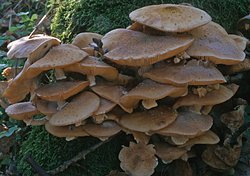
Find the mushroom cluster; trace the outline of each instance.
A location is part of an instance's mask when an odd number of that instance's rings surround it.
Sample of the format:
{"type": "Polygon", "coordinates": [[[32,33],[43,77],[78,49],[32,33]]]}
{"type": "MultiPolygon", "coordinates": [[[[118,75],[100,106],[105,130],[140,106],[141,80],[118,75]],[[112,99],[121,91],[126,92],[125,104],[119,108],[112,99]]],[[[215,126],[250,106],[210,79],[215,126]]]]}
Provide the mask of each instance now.
{"type": "MultiPolygon", "coordinates": [[[[59,39],[53,37],[41,35],[34,35],[30,37],[24,37],[8,45],[8,55],[9,59],[27,58],[21,71],[14,78],[2,83],[1,98],[3,102],[11,104],[6,109],[6,113],[12,118],[23,121],[29,125],[45,125],[46,130],[53,135],[71,140],[76,137],[91,136],[104,140],[122,131],[132,135],[134,139],[128,147],[124,146],[119,155],[121,167],[127,174],[135,176],[145,176],[152,175],[158,163],[157,157],[167,164],[174,160],[181,159],[187,161],[189,157],[195,156],[191,153],[192,146],[199,144],[217,144],[220,140],[218,136],[210,130],[213,124],[213,118],[209,113],[214,105],[222,103],[230,99],[237,92],[238,84],[227,84],[225,78],[217,68],[217,64],[232,65],[239,63],[245,59],[244,49],[246,44],[245,40],[231,36],[218,24],[211,21],[211,17],[204,11],[191,6],[170,4],[145,6],[132,12],[128,15],[134,23],[125,29],[114,29],[103,36],[95,33],[82,33],[77,35],[71,44],[61,44],[59,39]]],[[[9,69],[7,75],[13,75],[14,69],[9,69]]]]}

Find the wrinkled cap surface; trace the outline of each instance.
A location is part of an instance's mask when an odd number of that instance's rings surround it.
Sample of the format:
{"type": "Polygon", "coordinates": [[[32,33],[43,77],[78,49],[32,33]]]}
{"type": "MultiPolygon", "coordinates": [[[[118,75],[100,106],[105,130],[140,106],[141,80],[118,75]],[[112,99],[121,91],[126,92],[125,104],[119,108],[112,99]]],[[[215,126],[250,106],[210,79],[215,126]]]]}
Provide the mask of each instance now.
{"type": "Polygon", "coordinates": [[[149,176],[153,174],[155,168],[158,164],[157,158],[155,156],[156,150],[155,152],[154,145],[151,144],[147,145],[141,143],[137,144],[130,142],[130,146],[128,147],[123,147],[119,154],[119,160],[121,161],[120,165],[121,167],[127,174],[135,176],[149,176]]]}
{"type": "Polygon", "coordinates": [[[189,32],[195,39],[192,45],[188,48],[186,52],[191,56],[197,58],[204,58],[216,64],[220,64],[229,65],[237,64],[245,59],[245,53],[238,47],[236,43],[227,33],[220,25],[213,22],[210,22],[210,23],[195,29],[189,32]]]}
{"type": "Polygon", "coordinates": [[[44,35],[40,34],[35,34],[37,35],[33,35],[29,40],[29,36],[26,36],[14,41],[10,43],[9,43],[7,47],[9,50],[7,54],[8,58],[12,59],[17,58],[25,58],[29,57],[29,54],[33,52],[41,45],[55,46],[60,44],[61,41],[58,39],[54,37],[44,35]]]}
{"type": "Polygon", "coordinates": [[[226,81],[224,77],[220,71],[215,67],[211,65],[207,65],[202,61],[193,60],[188,61],[186,64],[173,64],[171,63],[167,64],[163,64],[159,67],[156,67],[143,74],[144,77],[149,78],[153,80],[158,82],[163,83],[179,86],[188,85],[205,85],[221,83],[227,82],[226,81]]]}
{"type": "Polygon", "coordinates": [[[91,92],[85,91],[77,96],[62,109],[52,116],[50,120],[49,121],[50,124],[54,126],[64,126],[74,124],[82,121],[86,119],[92,115],[98,108],[100,103],[100,100],[98,96],[91,92]]]}
{"type": "Polygon", "coordinates": [[[159,61],[164,60],[176,55],[181,52],[185,51],[189,47],[193,41],[192,37],[188,35],[178,35],[158,36],[154,36],[145,34],[141,32],[125,29],[116,29],[111,31],[104,36],[102,40],[104,49],[108,49],[108,52],[104,55],[107,59],[120,65],[137,66],[141,66],[150,65],[159,61]]]}
{"type": "Polygon", "coordinates": [[[162,31],[171,32],[185,32],[195,28],[203,25],[211,21],[211,17],[204,11],[200,9],[191,6],[172,4],[163,4],[159,5],[152,5],[140,8],[130,13],[129,16],[131,20],[151,27],[162,31]]]}

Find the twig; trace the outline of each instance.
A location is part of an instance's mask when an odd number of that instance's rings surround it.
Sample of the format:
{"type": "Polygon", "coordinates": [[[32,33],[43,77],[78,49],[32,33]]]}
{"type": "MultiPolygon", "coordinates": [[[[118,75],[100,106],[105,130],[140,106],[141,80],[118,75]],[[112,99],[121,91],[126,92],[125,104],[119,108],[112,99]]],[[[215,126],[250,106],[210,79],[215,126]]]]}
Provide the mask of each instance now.
{"type": "Polygon", "coordinates": [[[54,175],[64,171],[65,170],[71,165],[74,163],[78,162],[78,161],[83,159],[87,156],[86,155],[92,152],[101,146],[108,142],[112,139],[112,137],[110,138],[109,139],[102,142],[100,142],[90,148],[86,150],[84,150],[79,153],[71,159],[67,161],[66,161],[63,163],[58,167],[52,170],[48,171],[48,173],[54,175]]]}
{"type": "Polygon", "coordinates": [[[14,10],[21,4],[23,0],[20,0],[15,6],[13,9],[14,10]]]}
{"type": "Polygon", "coordinates": [[[238,143],[237,140],[238,137],[245,131],[249,128],[250,128],[250,122],[248,122],[244,124],[234,133],[233,134],[230,139],[229,143],[231,147],[232,147],[238,143]]]}
{"type": "Polygon", "coordinates": [[[36,31],[41,24],[42,24],[49,14],[53,9],[54,6],[51,6],[49,10],[47,12],[41,19],[38,24],[34,27],[33,31],[30,33],[29,38],[33,37],[32,36],[36,31]]]}
{"type": "Polygon", "coordinates": [[[39,176],[49,176],[49,173],[48,175],[44,169],[42,169],[42,168],[39,164],[35,162],[31,156],[29,156],[31,155],[27,156],[26,160],[31,166],[35,171],[36,172],[37,172],[39,176]]]}

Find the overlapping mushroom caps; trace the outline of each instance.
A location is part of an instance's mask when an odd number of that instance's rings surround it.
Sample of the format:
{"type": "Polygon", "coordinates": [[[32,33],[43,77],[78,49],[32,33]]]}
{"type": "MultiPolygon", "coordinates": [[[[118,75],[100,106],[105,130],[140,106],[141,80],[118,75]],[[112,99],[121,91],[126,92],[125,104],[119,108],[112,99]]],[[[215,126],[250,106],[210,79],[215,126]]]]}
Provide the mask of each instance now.
{"type": "MultiPolygon", "coordinates": [[[[176,159],[188,160],[189,149],[196,150],[193,146],[199,144],[206,145],[217,144],[220,139],[211,129],[213,122],[213,118],[209,113],[214,105],[222,103],[230,99],[236,92],[239,87],[235,84],[228,84],[216,64],[232,65],[241,62],[245,58],[244,50],[246,43],[246,39],[235,36],[231,36],[219,25],[211,21],[211,17],[204,11],[191,6],[170,4],[148,6],[131,12],[130,17],[134,24],[126,29],[114,29],[103,36],[93,33],[82,33],[76,36],[71,44],[60,44],[60,40],[50,36],[35,35],[31,38],[25,37],[10,44],[8,56],[12,58],[27,58],[24,66],[18,75],[1,86],[1,105],[7,106],[6,113],[11,117],[18,120],[23,120],[30,125],[45,125],[46,130],[54,136],[70,139],[77,137],[92,136],[104,140],[122,131],[128,134],[132,134],[136,143],[130,141],[130,146],[122,149],[119,155],[121,162],[121,168],[128,174],[133,176],[152,175],[157,164],[157,157],[167,164],[176,159]],[[40,121],[32,117],[37,114],[45,115],[40,121]]],[[[238,158],[239,148],[211,147],[203,152],[203,160],[211,166],[218,164],[223,168],[234,165],[238,158]],[[222,156],[230,152],[235,153],[230,158],[222,156]],[[216,152],[211,151],[216,148],[216,152]]],[[[242,122],[234,126],[232,118],[235,114],[242,116],[242,108],[236,112],[222,114],[222,121],[228,125],[229,129],[235,131],[242,122]]],[[[181,162],[173,162],[177,164],[181,162]]]]}

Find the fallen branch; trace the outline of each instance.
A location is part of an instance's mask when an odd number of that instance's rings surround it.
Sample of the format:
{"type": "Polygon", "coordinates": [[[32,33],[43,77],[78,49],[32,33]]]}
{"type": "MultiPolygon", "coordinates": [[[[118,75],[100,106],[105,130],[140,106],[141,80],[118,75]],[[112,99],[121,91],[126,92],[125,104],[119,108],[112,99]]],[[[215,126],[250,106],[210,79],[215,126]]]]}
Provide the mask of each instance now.
{"type": "Polygon", "coordinates": [[[90,148],[82,151],[75,156],[71,159],[67,161],[66,161],[63,163],[58,167],[52,170],[48,171],[48,173],[54,175],[64,171],[65,170],[71,165],[74,163],[78,162],[78,161],[83,159],[90,153],[94,151],[101,146],[108,142],[112,139],[112,137],[110,138],[109,139],[102,142],[100,142],[96,144],[90,148]]]}
{"type": "Polygon", "coordinates": [[[244,124],[234,133],[233,134],[230,139],[229,143],[231,147],[232,147],[238,143],[237,140],[239,136],[249,128],[250,128],[250,122],[248,122],[244,124]]]}
{"type": "Polygon", "coordinates": [[[29,156],[31,155],[27,156],[26,160],[31,166],[34,170],[39,176],[49,176],[46,172],[39,164],[35,162],[31,156],[29,156]]]}

